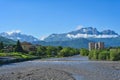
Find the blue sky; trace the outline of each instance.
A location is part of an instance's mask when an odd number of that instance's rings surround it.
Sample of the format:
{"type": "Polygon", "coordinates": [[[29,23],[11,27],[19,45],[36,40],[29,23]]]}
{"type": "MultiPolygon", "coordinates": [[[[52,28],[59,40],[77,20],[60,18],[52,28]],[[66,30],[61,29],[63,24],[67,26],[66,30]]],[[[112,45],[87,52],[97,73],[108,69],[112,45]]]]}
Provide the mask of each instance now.
{"type": "Polygon", "coordinates": [[[115,30],[116,32],[120,34],[120,28],[119,30],[120,24],[120,0],[0,0],[0,32],[2,32],[14,30],[18,30],[22,31],[22,33],[33,35],[39,38],[41,36],[45,36],[54,33],[62,33],[71,31],[76,29],[77,26],[91,27],[91,26],[96,28],[100,30],[109,29],[115,30]]]}

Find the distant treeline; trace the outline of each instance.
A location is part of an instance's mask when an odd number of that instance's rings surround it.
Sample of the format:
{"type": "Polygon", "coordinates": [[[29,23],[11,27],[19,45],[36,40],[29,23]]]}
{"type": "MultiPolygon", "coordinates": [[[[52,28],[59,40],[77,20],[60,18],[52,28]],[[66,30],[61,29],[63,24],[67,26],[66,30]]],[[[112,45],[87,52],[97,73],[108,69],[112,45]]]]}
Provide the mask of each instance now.
{"type": "Polygon", "coordinates": [[[24,50],[21,45],[20,41],[18,40],[15,46],[14,44],[13,47],[12,51],[11,51],[7,53],[4,52],[4,47],[6,46],[2,43],[4,42],[0,42],[0,56],[11,56],[13,57],[28,58],[26,59],[34,57],[35,59],[35,55],[37,57],[43,58],[44,56],[44,58],[47,57],[66,57],[80,54],[80,55],[84,56],[88,56],[90,60],[104,60],[119,61],[120,59],[120,48],[113,48],[115,49],[111,48],[102,50],[92,50],[90,51],[86,49],[82,48],[83,49],[78,49],[69,47],[55,46],[56,47],[52,46],[42,46],[40,45],[35,47],[37,48],[33,51],[26,51],[28,52],[24,51],[24,50]],[[6,54],[10,53],[9,54],[9,55],[6,54]]]}
{"type": "Polygon", "coordinates": [[[41,46],[37,47],[37,48],[36,52],[31,52],[30,50],[29,54],[36,55],[36,56],[40,56],[43,57],[41,56],[46,57],[65,57],[72,56],[77,54],[81,54],[79,53],[79,49],[76,49],[68,47],[64,47],[64,48],[60,46],[56,47],[50,46],[41,46]]]}
{"type": "Polygon", "coordinates": [[[89,51],[86,49],[81,49],[80,53],[82,54],[80,55],[87,56],[88,56],[90,60],[105,60],[118,61],[120,60],[120,48],[113,48],[115,49],[111,49],[97,50],[93,50],[89,51]]]}
{"type": "MultiPolygon", "coordinates": [[[[77,49],[69,47],[65,47],[57,46],[58,47],[50,46],[40,46],[42,45],[36,46],[36,48],[33,52],[32,50],[30,51],[24,51],[24,50],[21,45],[21,42],[18,40],[15,46],[14,44],[12,47],[13,48],[12,51],[6,53],[13,53],[26,54],[42,57],[63,57],[72,56],[77,54],[81,54],[80,53],[79,49],[77,49]]],[[[2,53],[6,54],[4,51],[5,44],[4,46],[3,42],[0,42],[0,53],[2,53]]]]}

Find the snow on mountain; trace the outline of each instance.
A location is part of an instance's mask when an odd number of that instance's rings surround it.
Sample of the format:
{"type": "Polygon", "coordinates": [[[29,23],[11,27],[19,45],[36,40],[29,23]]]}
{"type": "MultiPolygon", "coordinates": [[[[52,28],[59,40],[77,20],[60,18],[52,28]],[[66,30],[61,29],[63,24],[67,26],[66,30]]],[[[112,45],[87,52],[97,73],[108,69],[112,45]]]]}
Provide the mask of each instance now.
{"type": "Polygon", "coordinates": [[[62,40],[63,41],[71,39],[84,38],[114,38],[119,37],[119,33],[118,35],[115,31],[109,30],[98,31],[96,28],[90,27],[84,27],[86,28],[81,28],[74,31],[62,34],[53,34],[44,39],[46,41],[57,41],[62,40]]]}
{"type": "Polygon", "coordinates": [[[86,28],[82,28],[76,31],[69,32],[66,36],[69,38],[114,38],[120,36],[118,34],[111,30],[107,30],[101,31],[101,32],[96,29],[97,28],[88,27],[86,28]]]}
{"type": "Polygon", "coordinates": [[[23,34],[18,30],[15,31],[7,32],[0,33],[0,36],[7,37],[5,38],[11,39],[17,41],[17,40],[31,42],[36,41],[40,41],[38,39],[30,35],[23,34]]]}
{"type": "Polygon", "coordinates": [[[14,30],[6,32],[7,35],[11,35],[15,33],[21,33],[21,31],[19,30],[14,30]]]}
{"type": "Polygon", "coordinates": [[[40,39],[42,41],[44,41],[45,38],[47,38],[47,36],[41,36],[40,39]]]}

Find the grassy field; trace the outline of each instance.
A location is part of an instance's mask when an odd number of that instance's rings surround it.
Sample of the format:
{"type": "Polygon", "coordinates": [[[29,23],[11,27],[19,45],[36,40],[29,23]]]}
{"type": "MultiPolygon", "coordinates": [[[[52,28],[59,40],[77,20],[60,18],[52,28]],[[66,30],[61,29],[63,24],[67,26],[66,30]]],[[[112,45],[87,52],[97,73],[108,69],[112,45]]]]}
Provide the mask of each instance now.
{"type": "Polygon", "coordinates": [[[40,57],[37,56],[31,55],[30,54],[25,54],[25,53],[12,52],[12,53],[0,53],[0,58],[6,58],[6,59],[0,59],[0,64],[8,64],[8,63],[13,63],[13,62],[21,62],[21,61],[32,60],[32,59],[39,59],[40,57]],[[7,59],[8,58],[8,59],[7,59]]]}

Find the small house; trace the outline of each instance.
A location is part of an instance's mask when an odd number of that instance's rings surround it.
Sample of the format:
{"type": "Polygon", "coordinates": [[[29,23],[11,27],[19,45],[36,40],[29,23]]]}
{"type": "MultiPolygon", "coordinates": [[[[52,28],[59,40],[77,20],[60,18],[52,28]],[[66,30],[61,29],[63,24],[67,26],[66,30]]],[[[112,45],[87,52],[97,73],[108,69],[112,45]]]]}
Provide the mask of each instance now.
{"type": "Polygon", "coordinates": [[[22,42],[21,45],[24,51],[29,51],[27,52],[31,51],[35,51],[36,49],[36,47],[30,43],[28,42],[22,42]]]}

